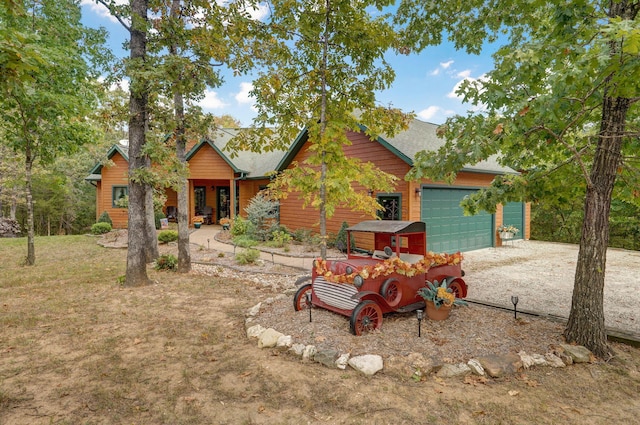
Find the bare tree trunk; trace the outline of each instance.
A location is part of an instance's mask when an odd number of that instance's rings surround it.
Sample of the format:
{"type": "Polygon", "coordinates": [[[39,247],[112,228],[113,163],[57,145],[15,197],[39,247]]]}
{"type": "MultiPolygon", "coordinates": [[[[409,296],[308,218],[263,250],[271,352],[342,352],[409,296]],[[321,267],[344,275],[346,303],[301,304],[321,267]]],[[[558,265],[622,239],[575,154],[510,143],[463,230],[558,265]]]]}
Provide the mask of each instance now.
{"type": "Polygon", "coordinates": [[[146,55],[146,38],[147,0],[131,0],[132,17],[131,36],[131,66],[137,69],[131,74],[131,84],[129,130],[129,195],[128,218],[128,247],[125,286],[139,286],[151,283],[146,272],[147,256],[147,251],[145,247],[148,232],[147,225],[147,192],[150,186],[137,177],[138,171],[149,167],[149,160],[142,150],[146,140],[146,130],[148,97],[147,86],[139,75],[146,55]]]}
{"type": "Polygon", "coordinates": [[[26,147],[25,172],[26,190],[27,216],[27,250],[26,265],[34,265],[36,260],[35,253],[34,230],[34,215],[32,191],[32,169],[34,160],[32,156],[30,142],[27,140],[26,147]]]}
{"type": "Polygon", "coordinates": [[[575,277],[571,311],[565,334],[567,341],[583,345],[601,358],[608,359],[613,354],[607,342],[604,318],[603,296],[607,246],[609,238],[609,219],[612,194],[618,168],[621,162],[620,156],[627,113],[630,103],[630,99],[605,97],[598,145],[595,156],[585,200],[585,213],[575,277]]]}
{"type": "Polygon", "coordinates": [[[145,237],[146,241],[144,245],[146,250],[146,257],[147,263],[150,263],[159,257],[159,252],[157,236],[155,224],[155,214],[153,198],[153,191],[151,187],[147,187],[145,200],[146,216],[146,228],[145,237]]]}
{"type": "MultiPolygon", "coordinates": [[[[585,199],[585,213],[575,278],[571,310],[565,334],[566,341],[584,345],[600,358],[609,359],[613,353],[607,342],[605,326],[603,301],[606,254],[609,237],[609,219],[612,194],[618,170],[622,162],[621,154],[627,116],[631,103],[630,99],[612,96],[616,89],[611,76],[604,95],[599,137],[585,199]]],[[[639,4],[626,0],[610,2],[608,15],[612,19],[634,20],[640,8],[639,4]]],[[[611,41],[610,46],[610,55],[615,59],[620,53],[622,47],[611,41]]]]}
{"type": "MultiPolygon", "coordinates": [[[[190,244],[188,224],[188,180],[184,178],[180,187],[177,192],[178,202],[178,273],[188,273],[191,269],[190,244]]],[[[178,161],[182,164],[186,164],[186,159],[185,152],[186,148],[184,106],[183,94],[177,91],[174,95],[174,112],[176,123],[175,138],[176,136],[176,154],[178,161]]],[[[179,19],[180,9],[180,0],[173,0],[171,10],[171,17],[174,19],[179,19]]],[[[177,45],[172,45],[169,52],[173,55],[178,55],[177,45]]],[[[179,79],[184,77],[180,74],[179,79]]]]}

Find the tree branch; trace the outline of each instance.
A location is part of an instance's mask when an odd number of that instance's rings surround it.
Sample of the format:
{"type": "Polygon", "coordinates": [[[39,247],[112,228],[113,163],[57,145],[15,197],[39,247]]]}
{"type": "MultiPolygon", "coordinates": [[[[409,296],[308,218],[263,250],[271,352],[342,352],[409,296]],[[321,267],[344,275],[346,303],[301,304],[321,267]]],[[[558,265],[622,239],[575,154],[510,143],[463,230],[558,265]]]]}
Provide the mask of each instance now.
{"type": "Polygon", "coordinates": [[[112,16],[114,16],[128,32],[131,32],[131,26],[127,25],[123,18],[116,13],[115,9],[111,3],[108,3],[104,0],[95,0],[97,4],[101,4],[107,8],[112,16]]]}

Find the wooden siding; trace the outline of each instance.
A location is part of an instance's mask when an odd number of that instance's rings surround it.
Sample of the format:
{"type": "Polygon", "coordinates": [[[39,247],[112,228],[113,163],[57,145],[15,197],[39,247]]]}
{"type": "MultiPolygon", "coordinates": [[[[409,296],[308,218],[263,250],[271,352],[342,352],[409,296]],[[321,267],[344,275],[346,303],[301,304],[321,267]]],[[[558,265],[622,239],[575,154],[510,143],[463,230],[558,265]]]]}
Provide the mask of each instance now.
{"type": "Polygon", "coordinates": [[[207,144],[202,146],[194,156],[190,160],[188,164],[189,168],[189,178],[194,180],[201,179],[212,179],[231,180],[234,178],[234,174],[233,170],[230,166],[218,153],[214,151],[212,147],[207,144]]]}
{"type": "Polygon", "coordinates": [[[102,177],[97,192],[96,221],[105,210],[108,213],[113,223],[113,228],[126,228],[128,224],[128,210],[125,208],[116,208],[112,206],[112,186],[128,186],[128,162],[117,151],[111,158],[113,165],[107,166],[103,166],[101,174],[102,177]]]}
{"type": "MultiPolygon", "coordinates": [[[[435,184],[428,180],[417,182],[405,182],[404,177],[410,169],[409,165],[379,143],[370,141],[367,136],[361,133],[347,132],[348,136],[353,145],[344,147],[345,154],[352,157],[357,157],[364,162],[368,161],[373,163],[380,169],[385,172],[396,175],[398,179],[394,189],[388,193],[400,194],[402,200],[401,215],[401,220],[420,220],[421,213],[420,196],[416,195],[416,188],[421,192],[422,184],[435,184]]],[[[291,230],[296,230],[302,228],[319,231],[319,212],[312,207],[302,208],[303,202],[297,192],[293,192],[287,199],[281,202],[281,223],[291,230]]],[[[347,208],[337,208],[334,216],[327,221],[327,234],[336,234],[339,230],[342,223],[346,222],[350,225],[372,218],[361,213],[352,211],[347,208]]],[[[479,187],[488,186],[494,178],[492,174],[460,172],[452,186],[479,187]]],[[[302,163],[309,155],[307,143],[293,160],[302,163]]],[[[355,185],[357,190],[365,191],[368,189],[355,185]]],[[[372,193],[374,197],[380,194],[372,193]]]]}

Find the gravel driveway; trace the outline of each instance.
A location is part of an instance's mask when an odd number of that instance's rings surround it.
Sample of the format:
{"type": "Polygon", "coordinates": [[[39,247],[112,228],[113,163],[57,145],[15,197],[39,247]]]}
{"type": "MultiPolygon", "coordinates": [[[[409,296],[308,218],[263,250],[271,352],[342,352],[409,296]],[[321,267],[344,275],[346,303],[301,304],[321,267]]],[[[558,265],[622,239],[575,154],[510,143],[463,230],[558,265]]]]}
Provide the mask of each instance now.
{"type": "MultiPolygon", "coordinates": [[[[464,253],[465,280],[469,285],[468,297],[474,300],[485,301],[513,308],[510,297],[516,294],[519,298],[518,309],[533,311],[565,317],[569,316],[578,250],[578,245],[533,241],[516,241],[507,246],[498,248],[488,248],[464,253]]],[[[617,249],[609,249],[607,256],[604,303],[605,326],[640,335],[640,252],[617,249]]]]}

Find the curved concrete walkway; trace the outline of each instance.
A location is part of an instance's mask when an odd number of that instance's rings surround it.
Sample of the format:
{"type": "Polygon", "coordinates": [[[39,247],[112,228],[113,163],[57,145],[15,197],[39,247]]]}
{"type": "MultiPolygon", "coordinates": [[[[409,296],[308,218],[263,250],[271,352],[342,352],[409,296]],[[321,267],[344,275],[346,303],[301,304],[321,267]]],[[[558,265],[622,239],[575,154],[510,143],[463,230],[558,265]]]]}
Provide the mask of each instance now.
{"type": "MultiPolygon", "coordinates": [[[[233,254],[237,249],[232,245],[220,242],[216,240],[215,235],[223,229],[220,225],[204,225],[199,229],[194,229],[190,235],[190,242],[204,247],[208,249],[214,249],[223,252],[233,254]]],[[[264,261],[280,264],[300,269],[303,272],[311,273],[312,261],[319,256],[319,253],[315,254],[309,253],[309,257],[303,257],[291,256],[261,251],[260,258],[264,261]]]]}

